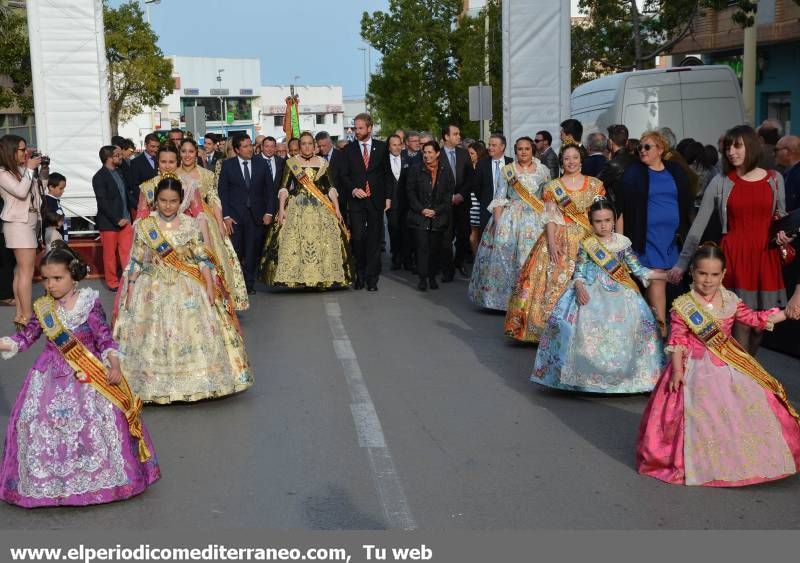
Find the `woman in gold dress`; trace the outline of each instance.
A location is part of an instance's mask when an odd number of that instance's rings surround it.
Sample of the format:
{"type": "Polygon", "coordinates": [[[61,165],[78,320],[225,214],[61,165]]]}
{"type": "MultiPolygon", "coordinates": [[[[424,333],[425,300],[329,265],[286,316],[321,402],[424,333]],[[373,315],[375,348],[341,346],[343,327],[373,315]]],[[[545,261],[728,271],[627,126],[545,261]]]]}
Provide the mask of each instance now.
{"type": "Polygon", "coordinates": [[[546,323],[558,300],[566,289],[573,275],[580,242],[592,232],[588,220],[587,211],[597,197],[605,195],[605,189],[599,179],[581,174],[583,152],[577,144],[568,142],[562,145],[559,156],[564,172],[562,177],[545,185],[542,197],[545,204],[544,218],[545,230],[534,245],[518,277],[516,285],[509,300],[504,330],[507,336],[525,342],[538,342],[546,323]]]}
{"type": "MultiPolygon", "coordinates": [[[[249,308],[249,301],[247,291],[240,264],[229,237],[229,233],[222,217],[222,206],[217,189],[214,173],[197,165],[198,148],[194,140],[186,138],[181,141],[180,153],[181,163],[177,173],[184,187],[185,199],[181,206],[181,211],[192,208],[190,202],[195,201],[195,194],[199,194],[202,206],[201,212],[206,224],[202,230],[206,245],[232,299],[235,310],[242,311],[249,308]]],[[[201,214],[189,213],[200,219],[201,214]]]]}
{"type": "Polygon", "coordinates": [[[338,195],[326,160],[315,155],[315,141],[312,133],[304,132],[299,136],[300,153],[288,159],[278,195],[279,207],[275,223],[268,233],[260,265],[260,277],[269,286],[329,288],[349,286],[353,278],[353,262],[349,247],[348,234],[339,209],[338,195]]]}
{"type": "Polygon", "coordinates": [[[131,259],[121,287],[122,303],[114,330],[114,337],[119,343],[123,369],[133,390],[143,401],[162,404],[178,401],[191,402],[203,399],[221,397],[242,391],[252,385],[252,373],[233,308],[225,298],[222,283],[206,251],[197,222],[187,214],[179,212],[184,196],[181,183],[175,173],[163,173],[155,192],[156,210],[136,221],[131,259]]]}

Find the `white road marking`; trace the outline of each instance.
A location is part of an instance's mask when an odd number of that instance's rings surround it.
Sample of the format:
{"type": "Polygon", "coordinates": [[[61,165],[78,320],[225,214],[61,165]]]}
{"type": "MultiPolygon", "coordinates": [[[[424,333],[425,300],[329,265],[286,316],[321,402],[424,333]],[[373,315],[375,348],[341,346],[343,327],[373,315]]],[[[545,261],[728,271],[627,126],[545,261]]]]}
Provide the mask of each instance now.
{"type": "Polygon", "coordinates": [[[415,530],[417,526],[412,514],[383,432],[381,423],[369,392],[350,339],[342,321],[340,305],[335,297],[325,297],[326,316],[333,338],[333,349],[342,366],[351,399],[350,407],[360,447],[366,450],[373,478],[376,485],[378,495],[388,526],[393,529],[415,530]]]}

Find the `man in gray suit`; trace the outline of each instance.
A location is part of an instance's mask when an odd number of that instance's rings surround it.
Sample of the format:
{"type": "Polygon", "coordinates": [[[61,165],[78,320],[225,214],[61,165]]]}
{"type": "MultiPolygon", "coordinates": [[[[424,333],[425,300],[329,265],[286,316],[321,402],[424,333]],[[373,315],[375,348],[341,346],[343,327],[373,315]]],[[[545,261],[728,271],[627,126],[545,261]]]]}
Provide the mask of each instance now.
{"type": "Polygon", "coordinates": [[[549,169],[551,178],[555,179],[560,177],[560,163],[557,153],[551,148],[552,140],[552,135],[547,131],[540,131],[536,133],[534,140],[537,158],[549,169]]]}

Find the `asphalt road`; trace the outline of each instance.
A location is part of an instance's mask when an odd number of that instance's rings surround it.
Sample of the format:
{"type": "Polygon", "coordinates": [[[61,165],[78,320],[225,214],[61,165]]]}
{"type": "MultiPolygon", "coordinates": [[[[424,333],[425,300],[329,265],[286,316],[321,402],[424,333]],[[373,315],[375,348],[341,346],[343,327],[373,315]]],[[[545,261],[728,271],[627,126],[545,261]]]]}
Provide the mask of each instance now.
{"type": "MultiPolygon", "coordinates": [[[[747,529],[800,528],[800,477],[748,488],[726,490],[671,486],[637,474],[634,468],[635,436],[646,396],[599,398],[548,391],[527,382],[536,348],[512,343],[502,336],[503,315],[475,309],[467,300],[465,279],[424,294],[415,291],[412,276],[391,272],[382,278],[379,292],[260,292],[242,319],[255,376],[255,386],[239,396],[189,405],[146,407],[144,419],[153,437],[163,478],[138,498],[103,506],[26,510],[0,503],[0,529],[127,528],[424,529],[747,529]]],[[[5,427],[11,407],[40,345],[0,365],[0,426],[5,427]]],[[[764,349],[758,358],[785,384],[790,396],[800,401],[799,361],[764,349]]],[[[11,328],[12,309],[1,308],[0,327],[11,328]]],[[[105,303],[110,306],[113,296],[101,289],[105,303]]]]}

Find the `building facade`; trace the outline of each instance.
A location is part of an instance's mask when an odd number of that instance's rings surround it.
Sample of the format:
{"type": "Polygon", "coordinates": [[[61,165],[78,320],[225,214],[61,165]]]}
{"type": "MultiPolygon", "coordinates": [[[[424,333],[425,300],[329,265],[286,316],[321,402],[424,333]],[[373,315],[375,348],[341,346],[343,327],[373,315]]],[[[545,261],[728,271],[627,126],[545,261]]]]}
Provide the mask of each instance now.
{"type": "MultiPolygon", "coordinates": [[[[343,103],[342,86],[294,86],[295,93],[299,98],[299,118],[301,131],[310,131],[315,134],[321,131],[327,131],[335,141],[343,137],[344,109],[343,103]]],[[[260,134],[282,139],[285,135],[283,130],[286,107],[286,98],[290,96],[292,87],[288,85],[276,85],[260,87],[260,134]]]]}
{"type": "MultiPolygon", "coordinates": [[[[757,19],[757,71],[755,125],[768,118],[776,119],[783,124],[784,132],[797,134],[800,130],[800,123],[793,123],[792,114],[800,112],[800,15],[800,7],[792,0],[759,0],[757,19]]],[[[704,10],[696,17],[692,33],[673,48],[673,61],[678,65],[683,56],[700,53],[705,64],[730,64],[741,80],[742,64],[743,29],[731,19],[736,8],[727,8],[720,10],[704,10]]]]}
{"type": "Polygon", "coordinates": [[[243,59],[171,56],[175,83],[174,91],[163,100],[161,106],[142,113],[120,127],[120,135],[133,139],[136,144],[141,147],[145,135],[155,130],[167,130],[174,127],[186,129],[186,112],[189,107],[200,106],[205,108],[206,132],[216,132],[226,137],[235,132],[243,132],[253,137],[259,133],[260,124],[259,115],[261,104],[261,79],[259,59],[243,59]]]}

